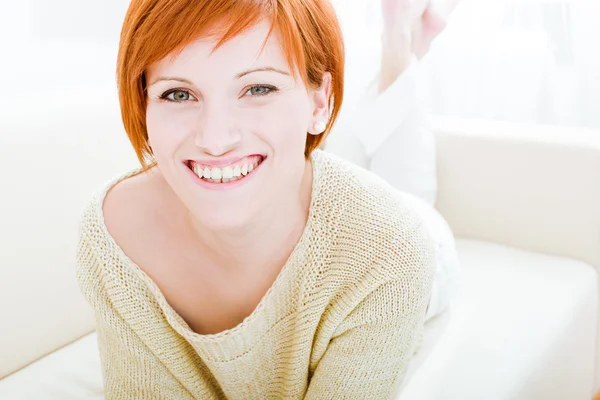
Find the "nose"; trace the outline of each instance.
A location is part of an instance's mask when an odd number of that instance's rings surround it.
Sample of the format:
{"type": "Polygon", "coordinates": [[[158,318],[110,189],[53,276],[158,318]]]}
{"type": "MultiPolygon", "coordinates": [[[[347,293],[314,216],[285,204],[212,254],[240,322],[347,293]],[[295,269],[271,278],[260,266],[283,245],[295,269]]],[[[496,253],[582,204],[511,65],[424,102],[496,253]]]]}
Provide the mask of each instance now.
{"type": "Polygon", "coordinates": [[[241,139],[241,132],[237,128],[235,122],[235,116],[224,108],[210,110],[206,107],[203,111],[194,137],[196,146],[208,154],[215,156],[219,156],[227,153],[234,149],[241,139]]]}

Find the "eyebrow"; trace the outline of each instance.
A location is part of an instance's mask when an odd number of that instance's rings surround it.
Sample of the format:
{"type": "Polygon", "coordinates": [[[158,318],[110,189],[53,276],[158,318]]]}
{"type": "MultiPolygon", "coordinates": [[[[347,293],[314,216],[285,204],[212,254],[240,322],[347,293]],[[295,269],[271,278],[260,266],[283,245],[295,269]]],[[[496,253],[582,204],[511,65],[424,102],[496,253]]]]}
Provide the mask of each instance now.
{"type": "Polygon", "coordinates": [[[193,83],[187,79],[175,77],[158,77],[158,78],[151,82],[148,86],[152,86],[157,83],[161,81],[177,81],[188,84],[189,85],[193,85],[193,83]]]}
{"type": "Polygon", "coordinates": [[[261,68],[250,69],[242,72],[236,75],[236,78],[240,78],[251,73],[258,72],[263,72],[265,71],[270,72],[274,72],[288,76],[291,74],[287,72],[273,67],[259,67],[261,68]]]}
{"type": "MultiPolygon", "coordinates": [[[[251,73],[258,72],[274,72],[288,76],[290,76],[290,73],[273,67],[261,67],[258,68],[246,70],[237,74],[236,77],[238,79],[242,77],[251,73]]],[[[147,86],[152,86],[157,83],[161,81],[178,81],[189,85],[193,85],[193,83],[185,78],[173,77],[159,77],[152,82],[147,86]]]]}

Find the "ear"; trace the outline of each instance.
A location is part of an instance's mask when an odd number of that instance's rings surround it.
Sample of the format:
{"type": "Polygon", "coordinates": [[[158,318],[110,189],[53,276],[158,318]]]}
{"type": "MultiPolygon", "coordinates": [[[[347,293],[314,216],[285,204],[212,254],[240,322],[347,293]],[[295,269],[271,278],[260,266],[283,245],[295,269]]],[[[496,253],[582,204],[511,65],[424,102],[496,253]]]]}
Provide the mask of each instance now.
{"type": "Polygon", "coordinates": [[[313,135],[318,135],[322,133],[324,129],[321,129],[323,124],[326,124],[329,120],[329,100],[332,90],[332,77],[330,73],[326,72],[323,77],[321,86],[317,89],[310,91],[312,109],[312,113],[307,132],[313,135]]]}

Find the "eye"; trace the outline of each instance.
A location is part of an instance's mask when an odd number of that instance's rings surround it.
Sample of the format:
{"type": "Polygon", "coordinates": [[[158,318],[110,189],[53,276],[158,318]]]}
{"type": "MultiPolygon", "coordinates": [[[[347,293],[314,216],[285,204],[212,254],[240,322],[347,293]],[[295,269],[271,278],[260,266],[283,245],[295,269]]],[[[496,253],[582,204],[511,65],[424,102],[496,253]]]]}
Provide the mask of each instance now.
{"type": "Polygon", "coordinates": [[[195,100],[195,99],[188,91],[180,89],[175,89],[166,92],[161,96],[161,100],[162,99],[174,102],[185,102],[191,100],[195,100]]]}
{"type": "Polygon", "coordinates": [[[256,85],[251,87],[247,90],[246,95],[249,95],[254,97],[259,96],[264,96],[276,91],[278,90],[274,86],[266,85],[256,85]]]}

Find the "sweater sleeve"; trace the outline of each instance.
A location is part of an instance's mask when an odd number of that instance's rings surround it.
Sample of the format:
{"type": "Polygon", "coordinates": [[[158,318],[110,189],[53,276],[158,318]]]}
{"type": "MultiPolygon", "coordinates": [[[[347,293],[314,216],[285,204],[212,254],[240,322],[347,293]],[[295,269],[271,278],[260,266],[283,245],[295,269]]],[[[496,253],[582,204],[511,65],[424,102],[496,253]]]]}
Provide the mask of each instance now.
{"type": "Polygon", "coordinates": [[[173,376],[166,368],[146,347],[128,325],[115,314],[109,315],[105,314],[101,316],[97,315],[97,335],[103,374],[105,398],[110,400],[115,399],[131,399],[135,398],[144,399],[195,399],[190,394],[173,376]]]}
{"type": "Polygon", "coordinates": [[[422,335],[426,310],[433,280],[434,264],[433,253],[423,249],[410,264],[406,263],[407,256],[402,256],[403,260],[396,261],[396,277],[380,285],[363,299],[344,320],[336,330],[310,381],[305,400],[324,399],[393,399],[402,381],[411,358],[419,344],[422,335]]]}
{"type": "Polygon", "coordinates": [[[102,368],[104,387],[104,395],[107,400],[128,399],[195,399],[190,394],[139,337],[130,326],[114,308],[102,285],[101,265],[85,233],[81,235],[77,256],[77,278],[84,296],[94,309],[96,318],[98,346],[102,368]]]}

